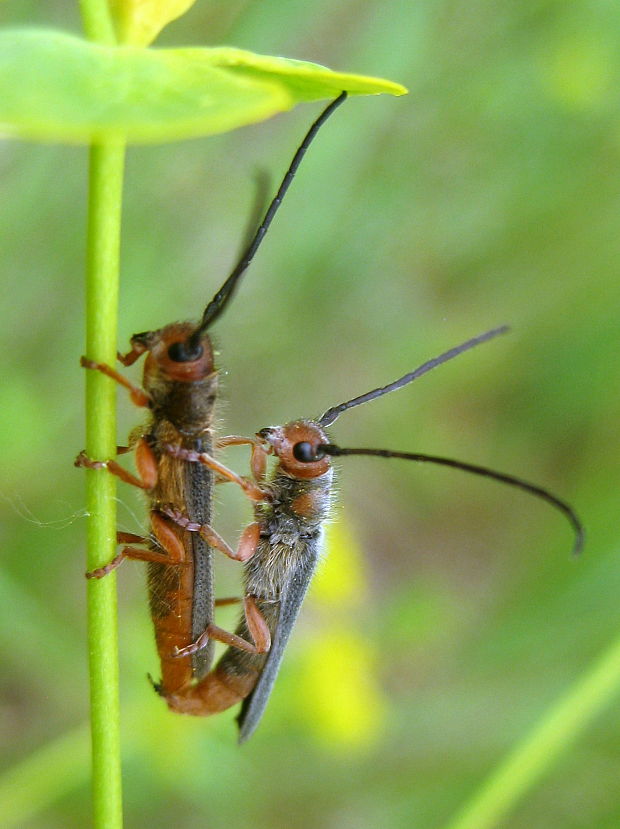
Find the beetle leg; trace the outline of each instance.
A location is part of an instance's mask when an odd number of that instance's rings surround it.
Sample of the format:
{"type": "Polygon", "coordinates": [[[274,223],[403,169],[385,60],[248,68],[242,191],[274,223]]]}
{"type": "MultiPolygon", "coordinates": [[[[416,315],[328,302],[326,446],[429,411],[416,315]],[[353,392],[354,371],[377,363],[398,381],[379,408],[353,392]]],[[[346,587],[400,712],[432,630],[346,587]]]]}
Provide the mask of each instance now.
{"type": "Polygon", "coordinates": [[[233,445],[246,445],[244,444],[255,445],[258,443],[258,439],[243,436],[233,435],[229,435],[218,438],[215,445],[218,449],[233,445]]]}
{"type": "Polygon", "coordinates": [[[253,501],[265,501],[268,497],[268,493],[247,478],[240,476],[217,461],[206,453],[185,449],[181,447],[168,444],[165,447],[166,451],[173,456],[188,461],[201,463],[217,473],[219,476],[239,485],[245,494],[253,501]]]}
{"type": "MultiPolygon", "coordinates": [[[[101,578],[118,568],[125,559],[129,559],[173,565],[180,565],[186,562],[185,548],[180,540],[173,531],[169,522],[156,511],[152,511],[150,518],[153,533],[163,551],[148,548],[142,549],[131,546],[123,547],[121,551],[107,564],[86,573],[87,578],[101,578]]],[[[151,539],[129,533],[117,533],[117,541],[121,543],[142,544],[151,544],[151,539]]]]}
{"type": "Polygon", "coordinates": [[[222,552],[231,559],[242,562],[246,561],[253,555],[257,548],[260,535],[260,526],[256,521],[247,526],[241,535],[235,552],[228,544],[210,525],[193,522],[186,515],[172,507],[162,507],[161,512],[185,530],[199,533],[204,540],[212,547],[222,552]]]}
{"type": "Polygon", "coordinates": [[[107,364],[94,361],[82,356],[80,362],[82,367],[99,371],[112,379],[129,390],[131,399],[134,404],[138,406],[145,407],[149,405],[150,401],[149,395],[141,388],[133,384],[119,372],[107,364]]]}
{"type": "Polygon", "coordinates": [[[113,460],[105,461],[98,461],[90,459],[83,449],[78,455],[74,463],[75,467],[80,467],[88,469],[100,469],[104,468],[124,482],[143,489],[147,489],[151,487],[146,486],[142,480],[125,469],[113,460]]]}
{"type": "Polygon", "coordinates": [[[146,537],[135,534],[118,531],[116,535],[117,543],[121,544],[145,544],[149,543],[150,539],[146,537]]]}
{"type": "MultiPolygon", "coordinates": [[[[264,481],[266,470],[266,460],[269,453],[265,451],[260,441],[255,438],[251,438],[233,435],[225,436],[216,441],[216,448],[223,448],[233,445],[242,445],[247,444],[252,446],[250,466],[253,478],[258,482],[264,481]]],[[[219,482],[230,480],[229,478],[221,478],[219,482]]]]}
{"type": "Polygon", "coordinates": [[[180,657],[192,655],[207,645],[209,640],[215,640],[244,651],[254,654],[266,653],[271,647],[271,636],[269,628],[262,614],[258,608],[254,597],[247,595],[244,599],[244,609],[247,626],[253,641],[250,642],[213,624],[209,624],[205,630],[195,642],[184,648],[175,648],[174,657],[180,657]]]}
{"type": "Polygon", "coordinates": [[[99,579],[107,575],[114,570],[118,568],[124,559],[128,559],[167,564],[178,562],[171,562],[170,556],[166,553],[159,553],[153,550],[130,547],[124,547],[109,563],[101,567],[86,573],[86,578],[90,579],[95,578],[99,579]]]}
{"type": "MultiPolygon", "coordinates": [[[[157,461],[153,451],[144,438],[136,443],[136,464],[138,471],[138,476],[132,474],[114,460],[100,461],[90,459],[84,451],[80,452],[74,463],[75,466],[90,469],[98,469],[105,468],[110,472],[126,483],[147,490],[152,489],[157,481],[157,461]]],[[[123,450],[122,454],[130,450],[126,447],[118,447],[123,450]]]]}
{"type": "Polygon", "coordinates": [[[232,559],[241,562],[245,562],[254,555],[257,547],[260,535],[260,526],[257,522],[253,522],[245,528],[240,537],[236,551],[233,551],[220,535],[208,525],[202,525],[198,531],[205,541],[211,546],[219,550],[232,559]]]}

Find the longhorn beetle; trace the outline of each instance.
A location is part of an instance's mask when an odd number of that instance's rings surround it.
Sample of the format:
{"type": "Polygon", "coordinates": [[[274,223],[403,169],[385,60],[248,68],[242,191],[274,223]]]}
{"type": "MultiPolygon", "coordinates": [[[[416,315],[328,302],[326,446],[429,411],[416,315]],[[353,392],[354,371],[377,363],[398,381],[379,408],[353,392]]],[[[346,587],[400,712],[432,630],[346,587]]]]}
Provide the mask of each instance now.
{"type": "MultiPolygon", "coordinates": [[[[317,420],[296,420],[285,425],[261,429],[253,440],[253,470],[264,469],[266,456],[272,453],[278,461],[269,482],[258,479],[262,499],[254,491],[248,494],[258,502],[255,508],[257,526],[256,549],[245,565],[245,602],[252,601],[270,631],[271,645],[268,653],[242,651],[234,647],[227,649],[215,668],[180,699],[174,701],[177,710],[196,715],[211,715],[242,701],[239,717],[240,742],[245,741],[255,730],[263,714],[280,667],[284,651],[319,558],[323,523],[328,518],[332,494],[332,456],[365,455],[432,463],[455,468],[499,481],[540,497],[562,512],[571,524],[575,533],[574,553],[580,552],[583,542],[583,526],[572,508],[547,490],[516,477],[473,464],[425,454],[366,448],[354,449],[341,448],[330,442],[325,431],[344,411],[401,388],[437,366],[507,331],[505,325],[475,337],[429,361],[392,383],[330,408],[317,420]]],[[[209,466],[213,462],[206,454],[169,446],[176,456],[209,466]]],[[[176,651],[180,658],[197,653],[210,642],[207,631],[191,645],[176,651]]],[[[254,634],[247,615],[241,618],[235,634],[245,640],[254,634]]]]}
{"type": "MultiPolygon", "coordinates": [[[[256,232],[226,281],[207,305],[199,323],[174,322],[158,330],[133,335],[129,353],[118,357],[123,366],[130,366],[146,352],[142,388],[135,386],[112,367],[82,357],[81,365],[102,372],[129,390],[133,403],[151,410],[147,424],[132,433],[128,447],[118,447],[119,454],[135,449],[137,477],[128,472],[114,460],[102,461],[89,459],[82,451],[75,465],[93,469],[104,468],[121,479],[146,491],[150,502],[150,535],[146,537],[119,532],[116,540],[124,545],[118,555],[106,565],[87,574],[88,578],[102,578],[127,558],[148,561],[148,589],[162,676],[155,689],[169,701],[207,673],[212,662],[213,639],[254,653],[269,648],[269,632],[251,597],[244,602],[252,641],[244,640],[215,626],[211,548],[216,548],[235,560],[244,561],[252,554],[258,540],[259,525],[255,523],[246,529],[235,551],[210,527],[213,478],[236,481],[251,495],[261,494],[255,485],[214,462],[210,468],[190,463],[165,449],[169,445],[180,450],[211,453],[214,445],[213,424],[218,380],[208,331],[228,304],[240,280],[252,260],[308,148],[323,123],[346,98],[344,91],[324,110],[306,134],[256,232]],[[174,658],[175,649],[181,649],[208,633],[205,647],[181,659],[174,658]]],[[[231,435],[216,442],[216,446],[248,442],[231,435]]]]}

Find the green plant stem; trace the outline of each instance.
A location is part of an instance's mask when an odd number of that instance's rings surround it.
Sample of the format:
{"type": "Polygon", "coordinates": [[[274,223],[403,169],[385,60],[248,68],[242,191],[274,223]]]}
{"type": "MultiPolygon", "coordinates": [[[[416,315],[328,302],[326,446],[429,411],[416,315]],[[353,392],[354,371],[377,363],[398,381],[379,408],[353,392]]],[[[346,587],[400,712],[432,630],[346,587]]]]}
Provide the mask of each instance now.
{"type": "MultiPolygon", "coordinates": [[[[92,758],[93,822],[95,829],[120,829],[122,825],[122,794],[121,775],[117,605],[116,577],[114,573],[100,580],[89,580],[87,592],[92,758]]],[[[91,146],[89,165],[89,207],[86,294],[86,353],[90,359],[114,365],[116,358],[116,345],[122,193],[125,151],[124,143],[108,143],[91,146]]],[[[108,562],[116,553],[116,481],[105,469],[87,471],[87,502],[89,517],[87,567],[91,570],[108,562]]],[[[114,381],[95,371],[88,371],[86,382],[86,452],[93,459],[107,459],[116,455],[116,391],[114,381]]],[[[79,0],[86,35],[96,42],[112,45],[117,42],[107,0],[79,0]]]]}
{"type": "MultiPolygon", "coordinates": [[[[118,668],[116,577],[114,573],[88,582],[88,621],[93,777],[94,827],[114,829],[122,825],[118,668]]],[[[125,150],[124,144],[108,144],[91,147],[90,161],[89,211],[86,300],[87,314],[86,353],[90,359],[115,365],[116,345],[122,188],[125,150]]],[[[88,569],[99,567],[113,558],[116,552],[115,477],[102,469],[87,471],[87,504],[90,517],[88,539],[88,569]]],[[[86,376],[86,451],[90,458],[100,459],[114,457],[116,453],[115,382],[97,371],[87,371],[86,376]]]]}
{"type": "Polygon", "coordinates": [[[450,823],[444,829],[490,829],[497,826],[519,799],[556,761],[558,757],[620,689],[620,635],[582,677],[578,679],[550,710],[543,719],[514,749],[450,823]]]}
{"type": "Polygon", "coordinates": [[[116,43],[116,37],[110,12],[108,0],[79,0],[82,18],[85,32],[88,38],[102,44],[112,45],[116,43]]]}

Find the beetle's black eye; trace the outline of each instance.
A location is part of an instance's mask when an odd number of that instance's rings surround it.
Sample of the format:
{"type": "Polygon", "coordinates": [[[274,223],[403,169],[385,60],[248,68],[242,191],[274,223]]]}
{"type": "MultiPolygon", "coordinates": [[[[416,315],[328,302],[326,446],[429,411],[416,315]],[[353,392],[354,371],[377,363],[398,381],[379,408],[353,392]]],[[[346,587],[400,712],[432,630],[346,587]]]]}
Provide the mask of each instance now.
{"type": "Polygon", "coordinates": [[[321,444],[316,447],[313,447],[311,443],[306,441],[302,441],[295,444],[292,451],[296,460],[303,462],[314,462],[323,458],[325,453],[321,444]]]}
{"type": "Polygon", "coordinates": [[[197,360],[203,353],[203,349],[202,345],[194,346],[187,342],[180,341],[179,342],[172,343],[168,349],[168,357],[175,362],[189,362],[197,360]]]}
{"type": "Polygon", "coordinates": [[[293,455],[296,460],[303,462],[312,462],[316,460],[316,456],[311,443],[304,441],[296,443],[293,447],[293,455]]]}

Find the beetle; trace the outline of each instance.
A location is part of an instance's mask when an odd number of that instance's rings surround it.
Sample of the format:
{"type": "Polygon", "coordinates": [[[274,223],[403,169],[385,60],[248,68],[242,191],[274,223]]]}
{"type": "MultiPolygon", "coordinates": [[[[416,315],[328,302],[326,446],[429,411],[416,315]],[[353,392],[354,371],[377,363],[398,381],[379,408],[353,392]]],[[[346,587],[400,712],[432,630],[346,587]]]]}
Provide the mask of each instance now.
{"type": "Polygon", "coordinates": [[[232,435],[214,443],[214,417],[218,380],[209,330],[229,303],[243,275],[257,251],[308,148],[320,128],[347,96],[344,91],[326,107],[307,132],[258,228],[228,278],[207,305],[199,323],[174,322],[158,330],[133,335],[129,352],[118,357],[123,366],[130,366],[145,354],[142,388],[135,385],[109,365],[82,358],[82,367],[102,372],[127,389],[134,404],[151,410],[147,424],[133,431],[127,447],[118,447],[118,455],[135,449],[136,476],[127,471],[115,460],[93,460],[80,452],[75,465],[91,469],[104,468],[121,479],[146,491],[150,504],[150,533],[147,537],[119,532],[116,540],[125,546],[111,562],[89,573],[88,578],[102,578],[128,558],[147,561],[150,604],[162,676],[154,688],[169,701],[207,673],[211,665],[214,639],[251,652],[264,651],[269,648],[269,631],[250,596],[244,603],[251,638],[243,639],[215,626],[211,548],[220,550],[231,558],[243,562],[255,550],[259,528],[256,522],[245,530],[235,551],[210,526],[214,477],[237,482],[250,496],[261,497],[261,493],[254,483],[237,475],[215,461],[210,467],[194,465],[168,451],[165,447],[212,453],[214,446],[248,442],[232,435]],[[174,657],[175,650],[184,647],[208,631],[208,645],[181,660],[174,657]]]}
{"type": "MultiPolygon", "coordinates": [[[[574,553],[582,550],[584,528],[571,506],[545,489],[516,477],[473,464],[426,454],[367,448],[340,448],[329,440],[326,430],[344,411],[401,388],[441,364],[506,332],[508,327],[502,326],[473,338],[427,362],[392,383],[330,408],[319,419],[300,419],[284,425],[261,429],[256,436],[252,452],[254,469],[264,469],[256,457],[274,455],[277,462],[270,479],[256,481],[264,494],[255,506],[255,522],[259,527],[256,551],[247,560],[244,570],[244,600],[252,599],[269,629],[272,647],[264,653],[243,651],[233,647],[227,649],[213,670],[178,702],[178,710],[197,715],[211,715],[242,702],[238,718],[240,742],[247,741],[260,722],[277,676],[285,649],[320,556],[322,528],[330,513],[333,472],[331,458],[340,456],[365,455],[439,464],[496,480],[540,497],[562,512],[575,531],[574,553]]],[[[211,461],[207,454],[169,447],[177,456],[196,463],[209,465],[211,461]]],[[[194,643],[176,651],[180,659],[210,645],[207,632],[194,643]]],[[[236,630],[237,636],[247,640],[253,633],[243,615],[236,630]]]]}

